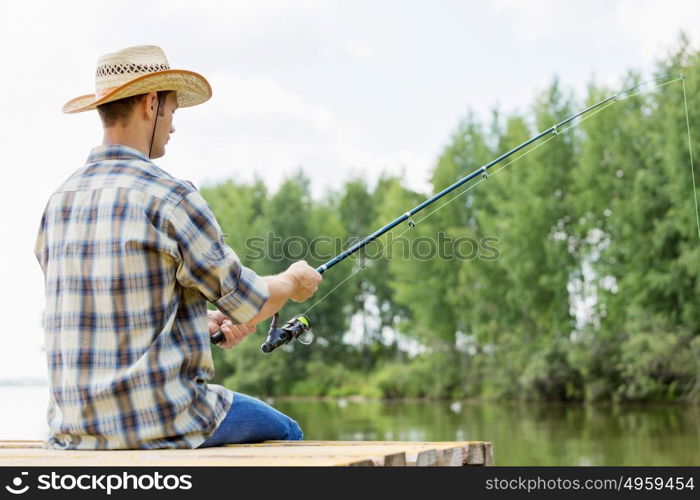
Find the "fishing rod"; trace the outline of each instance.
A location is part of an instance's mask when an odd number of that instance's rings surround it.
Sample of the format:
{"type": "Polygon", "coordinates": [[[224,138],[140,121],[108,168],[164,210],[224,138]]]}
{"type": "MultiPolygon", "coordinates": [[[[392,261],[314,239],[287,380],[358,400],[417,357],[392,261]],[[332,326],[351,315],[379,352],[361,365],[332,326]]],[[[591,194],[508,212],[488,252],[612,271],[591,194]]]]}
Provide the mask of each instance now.
{"type": "MultiPolygon", "coordinates": [[[[488,178],[487,170],[528,146],[551,134],[558,136],[563,126],[592,111],[616,100],[647,84],[669,79],[673,77],[684,80],[685,75],[664,75],[641,83],[623,90],[596,103],[539,133],[447,187],[355,244],[316,269],[321,275],[323,273],[400,224],[407,220],[410,228],[415,226],[412,216],[443,197],[457,189],[476,177],[480,176],[484,179],[488,178]]],[[[271,352],[278,347],[301,337],[311,328],[311,322],[307,314],[297,315],[285,323],[282,327],[278,326],[279,314],[275,312],[266,341],[261,345],[261,350],[266,353],[271,352]]],[[[213,343],[218,344],[225,340],[224,334],[219,331],[211,339],[213,343]]]]}

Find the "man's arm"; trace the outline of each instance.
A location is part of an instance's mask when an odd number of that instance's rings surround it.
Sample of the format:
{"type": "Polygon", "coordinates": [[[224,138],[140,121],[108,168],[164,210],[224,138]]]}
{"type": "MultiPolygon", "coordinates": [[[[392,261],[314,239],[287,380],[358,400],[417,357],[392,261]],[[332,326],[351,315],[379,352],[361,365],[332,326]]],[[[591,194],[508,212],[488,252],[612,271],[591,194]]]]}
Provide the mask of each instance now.
{"type": "Polygon", "coordinates": [[[318,272],[302,260],[294,263],[285,271],[278,275],[263,277],[268,286],[269,296],[256,316],[245,322],[246,326],[254,326],[258,323],[270,317],[280,310],[289,299],[298,302],[304,302],[315,293],[322,278],[318,272]]]}
{"type": "MultiPolygon", "coordinates": [[[[182,286],[199,290],[205,298],[219,309],[223,315],[209,318],[220,325],[225,335],[227,329],[237,330],[239,335],[250,333],[252,327],[280,310],[289,299],[299,302],[305,301],[316,292],[321,275],[304,261],[295,262],[284,272],[274,276],[260,277],[252,270],[243,266],[234,251],[224,243],[221,230],[211,209],[198,192],[191,192],[170,212],[168,234],[176,240],[179,250],[176,278],[182,286]],[[232,325],[237,324],[240,328],[223,328],[224,319],[228,319],[232,325]]],[[[232,344],[235,338],[227,337],[227,345],[232,344]]],[[[210,330],[215,327],[210,324],[210,330]]]]}

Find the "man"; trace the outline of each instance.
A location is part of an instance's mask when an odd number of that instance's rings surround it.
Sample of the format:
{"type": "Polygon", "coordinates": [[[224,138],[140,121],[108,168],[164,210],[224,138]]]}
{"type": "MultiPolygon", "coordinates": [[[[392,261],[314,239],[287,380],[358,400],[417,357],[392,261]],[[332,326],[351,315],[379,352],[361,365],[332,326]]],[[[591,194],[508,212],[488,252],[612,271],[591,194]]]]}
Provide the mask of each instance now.
{"type": "Polygon", "coordinates": [[[131,449],[188,448],[273,439],[302,439],[298,423],[258,400],[206,382],[214,375],[209,336],[220,329],[226,337],[223,348],[231,348],[256,329],[254,325],[276,313],[288,299],[303,302],[314,294],[322,276],[301,260],[279,275],[261,277],[242,265],[234,252],[224,243],[222,232],[210,208],[192,184],[175,178],[150,161],[162,156],[173,131],[173,114],[177,108],[196,105],[210,99],[211,89],[205,78],[194,72],[171,69],[161,48],[141,45],[100,57],[96,69],[96,93],[70,100],[63,108],[68,113],[98,109],[104,130],[103,144],[93,149],[85,165],[72,174],[51,196],[42,219],[35,250],[46,279],[45,333],[50,386],[48,447],[62,449],[131,449]],[[219,309],[207,313],[207,301],[219,309]]]}

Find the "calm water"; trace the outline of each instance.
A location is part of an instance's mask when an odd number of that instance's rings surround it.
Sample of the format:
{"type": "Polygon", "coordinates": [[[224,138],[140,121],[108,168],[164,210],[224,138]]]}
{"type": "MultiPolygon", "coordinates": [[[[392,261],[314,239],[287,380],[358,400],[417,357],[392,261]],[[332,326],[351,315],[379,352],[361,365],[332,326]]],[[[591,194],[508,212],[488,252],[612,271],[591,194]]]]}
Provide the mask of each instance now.
{"type": "MultiPolygon", "coordinates": [[[[495,465],[700,465],[700,407],[675,405],[621,407],[608,405],[594,406],[570,405],[488,403],[403,402],[399,403],[339,401],[312,401],[276,400],[274,406],[298,420],[309,440],[400,440],[423,441],[484,440],[493,442],[495,465]]],[[[0,386],[0,397],[3,402],[0,418],[0,439],[43,439],[45,431],[45,410],[47,391],[46,386],[0,386]]]]}
{"type": "Polygon", "coordinates": [[[295,418],[303,428],[307,439],[322,440],[411,440],[422,441],[481,440],[493,442],[495,465],[700,465],[700,406],[642,406],[630,407],[534,404],[464,403],[460,406],[448,403],[422,402],[383,403],[377,402],[329,402],[275,401],[275,407],[295,418]]]}

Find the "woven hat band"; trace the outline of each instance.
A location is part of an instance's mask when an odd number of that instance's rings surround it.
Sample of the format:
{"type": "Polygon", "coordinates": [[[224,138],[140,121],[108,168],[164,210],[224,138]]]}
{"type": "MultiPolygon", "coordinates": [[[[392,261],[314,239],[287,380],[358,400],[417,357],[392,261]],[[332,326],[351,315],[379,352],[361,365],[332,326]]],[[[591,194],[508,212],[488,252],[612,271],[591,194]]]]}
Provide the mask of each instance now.
{"type": "Polygon", "coordinates": [[[144,73],[148,73],[160,71],[169,70],[170,68],[167,63],[161,64],[137,64],[131,63],[129,64],[110,64],[97,67],[96,74],[96,78],[101,78],[115,75],[132,74],[139,75],[144,73]]]}
{"type": "Polygon", "coordinates": [[[106,95],[118,87],[134,79],[139,76],[146,74],[169,70],[169,65],[167,64],[124,64],[99,66],[96,71],[96,90],[95,95],[98,99],[106,95]]]}

